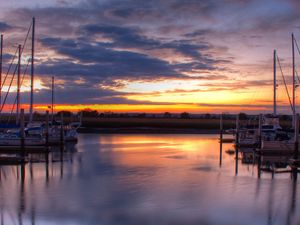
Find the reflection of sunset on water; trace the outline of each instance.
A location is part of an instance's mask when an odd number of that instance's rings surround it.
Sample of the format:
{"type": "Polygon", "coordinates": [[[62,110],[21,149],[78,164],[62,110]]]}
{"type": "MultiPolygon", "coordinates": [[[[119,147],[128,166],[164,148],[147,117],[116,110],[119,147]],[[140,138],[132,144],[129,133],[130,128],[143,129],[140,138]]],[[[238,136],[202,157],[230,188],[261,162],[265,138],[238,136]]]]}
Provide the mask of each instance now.
{"type": "MultiPolygon", "coordinates": [[[[292,201],[298,203],[300,199],[297,186],[294,189],[288,174],[277,174],[272,181],[270,174],[263,174],[262,179],[257,179],[256,166],[243,164],[239,161],[239,174],[235,175],[235,157],[224,153],[222,167],[219,166],[219,150],[218,135],[162,134],[122,134],[118,135],[100,134],[80,134],[78,144],[61,155],[60,150],[49,154],[49,163],[41,162],[28,163],[25,167],[25,178],[23,183],[20,171],[20,166],[1,166],[0,193],[0,208],[5,224],[12,224],[16,218],[24,224],[34,222],[41,225],[66,224],[115,224],[117,218],[121,215],[127,220],[122,219],[122,224],[133,224],[129,221],[134,221],[140,224],[169,224],[177,222],[184,224],[201,223],[205,221],[213,225],[222,223],[229,224],[242,224],[247,221],[251,224],[265,224],[266,219],[276,211],[276,217],[278,224],[282,224],[288,216],[295,224],[300,221],[299,214],[290,215],[292,201]]],[[[40,159],[45,161],[45,154],[33,156],[35,160],[40,159]]],[[[223,151],[232,148],[232,144],[223,144],[223,151]]],[[[294,210],[298,208],[297,203],[294,210]]]]}

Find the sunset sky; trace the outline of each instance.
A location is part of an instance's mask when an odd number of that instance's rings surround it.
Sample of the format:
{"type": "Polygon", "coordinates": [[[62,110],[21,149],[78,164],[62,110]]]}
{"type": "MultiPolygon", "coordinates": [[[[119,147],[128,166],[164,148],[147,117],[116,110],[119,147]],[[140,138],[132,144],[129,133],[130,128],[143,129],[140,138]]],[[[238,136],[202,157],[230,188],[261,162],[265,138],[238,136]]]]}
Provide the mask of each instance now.
{"type": "MultiPolygon", "coordinates": [[[[127,112],[184,112],[198,113],[241,112],[252,113],[272,111],[273,59],[273,49],[277,50],[291,95],[291,33],[294,32],[296,39],[300,41],[300,2],[296,0],[167,0],[160,1],[115,0],[0,0],[0,31],[4,36],[4,75],[18,43],[23,43],[32,18],[36,18],[36,52],[35,110],[43,110],[51,103],[50,78],[55,75],[56,84],[55,93],[56,110],[65,109],[75,111],[86,108],[96,109],[100,111],[127,112]]],[[[291,113],[279,68],[278,69],[278,95],[279,113],[291,113]]],[[[28,102],[29,83],[27,75],[21,99],[25,107],[28,102]]],[[[26,44],[22,60],[24,72],[30,53],[30,45],[26,44]]],[[[300,57],[297,52],[296,57],[297,70],[300,62],[300,57]]],[[[3,89],[7,91],[8,79],[3,89]]],[[[9,99],[9,104],[14,98],[13,94],[9,99]]],[[[8,103],[6,110],[10,107],[8,103]]]]}

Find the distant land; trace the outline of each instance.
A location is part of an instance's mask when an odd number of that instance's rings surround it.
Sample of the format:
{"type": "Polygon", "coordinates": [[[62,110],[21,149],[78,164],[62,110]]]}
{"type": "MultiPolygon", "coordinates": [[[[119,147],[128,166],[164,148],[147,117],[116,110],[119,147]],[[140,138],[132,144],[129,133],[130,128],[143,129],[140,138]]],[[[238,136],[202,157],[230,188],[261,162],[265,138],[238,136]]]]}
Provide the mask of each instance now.
{"type": "MultiPolygon", "coordinates": [[[[220,126],[220,114],[212,114],[208,113],[204,114],[192,114],[185,112],[177,114],[168,112],[156,114],[150,113],[126,113],[100,112],[93,110],[85,110],[78,113],[74,113],[67,111],[62,111],[58,112],[53,115],[56,121],[60,121],[61,113],[63,113],[64,122],[67,123],[79,120],[80,116],[82,117],[82,123],[81,127],[78,131],[82,133],[168,133],[172,134],[174,133],[201,134],[205,133],[210,134],[218,133],[220,126]]],[[[257,126],[258,122],[258,115],[248,115],[244,113],[239,113],[240,124],[244,125],[249,124],[257,126]]],[[[223,116],[223,123],[224,129],[231,129],[235,128],[237,115],[224,113],[223,116]]],[[[280,123],[283,128],[287,128],[291,127],[292,116],[288,115],[279,115],[280,123]]],[[[39,113],[34,113],[34,121],[45,121],[45,114],[39,113]]],[[[0,118],[2,123],[7,122],[9,115],[4,115],[0,118]]],[[[9,119],[13,124],[15,119],[13,117],[9,119]]]]}

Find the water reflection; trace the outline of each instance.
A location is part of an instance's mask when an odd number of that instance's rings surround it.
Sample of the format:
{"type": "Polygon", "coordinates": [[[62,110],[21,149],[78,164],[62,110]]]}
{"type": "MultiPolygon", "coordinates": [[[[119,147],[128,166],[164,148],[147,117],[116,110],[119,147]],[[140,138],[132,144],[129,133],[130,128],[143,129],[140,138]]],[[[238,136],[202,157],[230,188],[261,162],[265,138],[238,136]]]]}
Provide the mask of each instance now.
{"type": "MultiPolygon", "coordinates": [[[[45,154],[30,155],[30,162],[24,166],[0,166],[0,196],[1,224],[136,224],[269,224],[299,224],[300,218],[297,214],[299,198],[297,182],[293,182],[288,174],[279,174],[274,178],[263,172],[261,179],[257,179],[257,167],[252,163],[245,164],[240,160],[235,161],[235,155],[223,154],[222,167],[219,167],[219,144],[217,135],[79,135],[79,143],[75,146],[70,146],[64,151],[59,150],[45,154]],[[238,175],[235,177],[236,161],[238,165],[238,175]]],[[[224,144],[223,149],[232,148],[231,144],[224,144]]],[[[238,158],[242,157],[241,153],[238,158]]]]}

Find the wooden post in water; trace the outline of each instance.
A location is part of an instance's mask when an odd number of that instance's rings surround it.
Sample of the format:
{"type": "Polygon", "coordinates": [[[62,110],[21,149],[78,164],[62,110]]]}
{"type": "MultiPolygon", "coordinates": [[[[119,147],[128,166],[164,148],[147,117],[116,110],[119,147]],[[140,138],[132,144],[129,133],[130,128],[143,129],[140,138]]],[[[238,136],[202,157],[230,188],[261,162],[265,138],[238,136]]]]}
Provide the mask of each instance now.
{"type": "Polygon", "coordinates": [[[238,156],[239,140],[239,114],[237,114],[236,121],[236,134],[235,153],[236,164],[235,167],[235,173],[237,176],[238,172],[238,156]]]}
{"type": "Polygon", "coordinates": [[[45,162],[46,181],[46,184],[48,184],[49,180],[49,112],[47,109],[46,114],[46,127],[45,125],[46,131],[45,135],[46,141],[45,139],[46,143],[45,160],[46,164],[45,162]]]}
{"type": "Polygon", "coordinates": [[[20,114],[20,141],[21,147],[20,145],[21,150],[21,154],[22,160],[26,161],[25,160],[25,130],[24,132],[25,128],[24,113],[24,109],[21,109],[20,114]]]}
{"type": "Polygon", "coordinates": [[[46,146],[48,152],[49,140],[49,112],[47,109],[46,113],[46,117],[45,132],[45,138],[46,144],[45,142],[46,146]]]}
{"type": "Polygon", "coordinates": [[[298,150],[299,142],[298,138],[299,140],[299,114],[296,114],[295,125],[294,141],[294,159],[297,160],[298,158],[298,153],[299,151],[298,150]]]}
{"type": "Polygon", "coordinates": [[[259,121],[258,136],[258,148],[261,149],[262,145],[262,121],[263,119],[262,114],[259,114],[259,121]]]}
{"type": "MultiPolygon", "coordinates": [[[[261,149],[262,147],[262,123],[263,117],[262,119],[262,114],[259,114],[258,129],[258,148],[261,149]]],[[[262,177],[261,176],[261,169],[262,157],[261,152],[259,152],[258,159],[258,167],[257,165],[258,178],[262,177]]]]}
{"type": "Polygon", "coordinates": [[[222,151],[223,135],[223,115],[221,112],[220,117],[220,155],[219,164],[221,167],[222,163],[222,151]]]}
{"type": "MultiPolygon", "coordinates": [[[[294,134],[294,161],[296,165],[297,163],[298,157],[299,149],[298,151],[299,143],[299,114],[296,114],[295,120],[294,131],[295,131],[294,134]]],[[[294,167],[294,168],[292,172],[293,172],[293,176],[294,180],[297,180],[297,170],[298,170],[295,164],[294,167]]]]}
{"type": "Polygon", "coordinates": [[[260,152],[258,155],[258,157],[257,170],[258,174],[258,178],[261,178],[261,166],[262,156],[260,152]]]}
{"type": "Polygon", "coordinates": [[[61,122],[60,133],[60,142],[61,148],[63,146],[64,142],[64,136],[63,121],[63,113],[62,111],[60,115],[61,119],[60,117],[61,122]]]}

